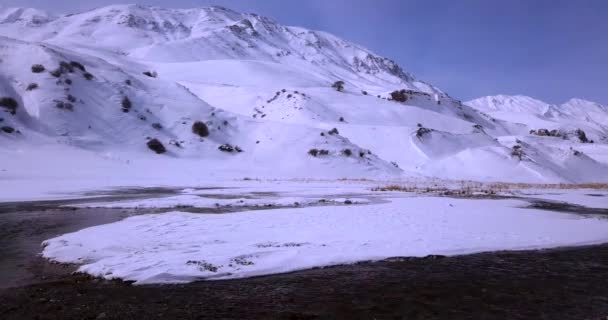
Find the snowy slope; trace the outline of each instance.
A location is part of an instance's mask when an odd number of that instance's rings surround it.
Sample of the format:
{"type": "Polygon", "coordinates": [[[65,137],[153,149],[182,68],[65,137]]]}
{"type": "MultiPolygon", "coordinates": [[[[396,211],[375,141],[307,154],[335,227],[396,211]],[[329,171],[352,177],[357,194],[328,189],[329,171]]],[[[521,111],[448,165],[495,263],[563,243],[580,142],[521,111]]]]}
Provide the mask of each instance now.
{"type": "Polygon", "coordinates": [[[418,81],[392,61],[377,55],[364,48],[324,32],[307,30],[302,28],[282,26],[268,18],[252,14],[241,14],[225,8],[217,7],[184,10],[168,9],[138,5],[115,5],[82,13],[55,18],[48,16],[48,23],[36,23],[35,27],[23,28],[23,24],[4,23],[0,29],[0,33],[11,34],[18,30],[25,30],[25,39],[79,47],[109,50],[141,60],[161,62],[178,62],[229,59],[277,62],[301,67],[330,78],[349,80],[373,87],[378,83],[402,85],[410,89],[431,92],[439,92],[436,88],[418,81]]]}
{"type": "Polygon", "coordinates": [[[552,130],[572,131],[579,128],[585,131],[590,138],[596,141],[608,141],[608,106],[603,106],[597,103],[580,99],[572,99],[560,105],[553,105],[530,97],[498,95],[479,98],[465,103],[498,119],[525,124],[531,130],[537,130],[542,128],[552,130]]]}
{"type": "Polygon", "coordinates": [[[33,9],[0,9],[0,97],[13,97],[19,106],[14,115],[3,106],[0,125],[18,130],[11,133],[0,131],[0,177],[7,179],[54,177],[47,172],[61,172],[74,178],[103,179],[109,186],[147,175],[153,180],[197,181],[209,177],[387,177],[435,176],[440,178],[502,181],[550,181],[571,182],[608,180],[605,119],[606,107],[575,99],[561,106],[552,106],[530,98],[507,96],[481,99],[464,104],[435,87],[420,81],[392,61],[367,49],[324,32],[284,26],[268,18],[217,7],[178,10],[136,5],[116,5],[58,17],[33,9]],[[568,139],[535,136],[528,133],[541,128],[565,130],[568,139]],[[168,149],[162,156],[154,153],[145,145],[154,137],[168,149]],[[206,123],[210,135],[201,138],[190,130],[197,120],[206,123]],[[69,172],[66,165],[70,159],[86,159],[88,165],[69,172]],[[578,142],[573,131],[581,128],[595,144],[578,142]],[[391,91],[406,90],[406,102],[391,100],[391,91]],[[50,160],[31,168],[31,158],[43,156],[50,160]],[[513,156],[513,147],[519,144],[526,156],[513,156]],[[344,81],[344,89],[340,92],[331,87],[338,80],[344,81]],[[218,147],[230,143],[234,152],[221,152],[218,147]],[[47,69],[37,74],[30,69],[35,63],[47,69]]]}

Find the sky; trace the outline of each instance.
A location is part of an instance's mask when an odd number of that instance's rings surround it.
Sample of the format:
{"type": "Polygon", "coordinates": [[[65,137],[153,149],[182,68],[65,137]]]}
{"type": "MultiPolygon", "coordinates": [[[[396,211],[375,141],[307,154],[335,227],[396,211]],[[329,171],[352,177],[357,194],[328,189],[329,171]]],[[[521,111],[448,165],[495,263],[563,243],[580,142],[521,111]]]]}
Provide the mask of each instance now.
{"type": "Polygon", "coordinates": [[[139,3],[166,7],[187,8],[214,5],[224,6],[238,11],[251,12],[270,17],[283,24],[327,31],[347,40],[360,44],[383,56],[393,59],[419,79],[430,83],[464,101],[482,96],[500,94],[523,94],[552,103],[561,103],[573,97],[591,100],[608,105],[608,0],[462,0],[313,0],[300,1],[290,0],[146,0],[0,0],[0,5],[38,8],[57,13],[70,13],[115,3],[139,3]]]}

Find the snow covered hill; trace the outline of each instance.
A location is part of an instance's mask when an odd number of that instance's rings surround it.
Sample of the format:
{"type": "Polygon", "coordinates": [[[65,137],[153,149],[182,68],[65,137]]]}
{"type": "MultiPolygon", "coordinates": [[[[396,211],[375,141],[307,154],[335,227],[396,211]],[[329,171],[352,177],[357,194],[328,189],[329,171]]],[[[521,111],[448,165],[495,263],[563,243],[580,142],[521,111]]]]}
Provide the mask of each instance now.
{"type": "Polygon", "coordinates": [[[1,15],[10,17],[3,20],[0,29],[3,34],[21,34],[20,39],[52,43],[72,47],[97,50],[102,49],[140,60],[160,62],[186,62],[231,59],[265,61],[286,64],[308,70],[315,75],[331,79],[338,78],[346,81],[350,80],[373,87],[379,83],[405,86],[409,89],[431,92],[439,92],[436,88],[416,80],[391,60],[381,57],[355,44],[345,41],[325,32],[307,30],[302,28],[282,26],[268,18],[252,14],[243,14],[221,7],[214,7],[184,10],[167,9],[138,5],[115,5],[77,14],[56,17],[29,9],[11,9],[1,15]]]}
{"type": "Polygon", "coordinates": [[[538,131],[540,129],[557,130],[560,135],[568,138],[570,133],[579,129],[585,132],[587,140],[597,142],[608,142],[608,106],[603,106],[597,103],[580,99],[572,99],[560,105],[553,105],[525,96],[513,96],[500,95],[479,98],[465,103],[497,119],[523,124],[530,130],[538,131]]]}
{"type": "Polygon", "coordinates": [[[378,56],[367,49],[324,32],[280,25],[268,18],[217,7],[181,10],[135,5],[116,5],[58,17],[33,9],[0,9],[0,110],[0,177],[6,181],[25,178],[54,180],[63,178],[103,180],[108,184],[129,184],[137,180],[194,183],[213,177],[390,178],[428,176],[444,178],[499,181],[572,182],[608,180],[607,107],[576,99],[560,106],[552,106],[527,97],[487,97],[464,104],[435,87],[417,79],[388,58],[378,56]]]}

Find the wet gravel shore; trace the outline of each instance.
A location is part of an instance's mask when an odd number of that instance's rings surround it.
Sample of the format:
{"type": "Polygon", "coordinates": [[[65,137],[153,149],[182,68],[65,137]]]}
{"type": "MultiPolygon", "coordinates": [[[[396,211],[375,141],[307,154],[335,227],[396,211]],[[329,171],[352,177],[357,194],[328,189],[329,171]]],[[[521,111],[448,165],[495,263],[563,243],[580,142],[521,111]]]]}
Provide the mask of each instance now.
{"type": "MultiPolygon", "coordinates": [[[[42,241],[57,235],[143,213],[137,210],[59,208],[57,204],[41,203],[7,209],[0,217],[0,319],[608,319],[608,244],[593,246],[536,251],[498,252],[451,257],[398,258],[377,262],[369,262],[246,279],[200,282],[183,285],[135,286],[119,281],[107,281],[73,273],[77,266],[53,264],[37,256],[42,241]]],[[[589,212],[585,207],[569,207],[567,211],[603,218],[606,210],[589,212]]],[[[534,202],[533,207],[562,212],[563,206],[552,203],[534,202]]]]}
{"type": "Polygon", "coordinates": [[[63,275],[50,282],[22,287],[0,290],[0,313],[3,319],[306,319],[605,319],[608,314],[608,245],[535,251],[484,253],[464,256],[398,259],[310,270],[292,273],[237,280],[199,282],[185,285],[133,286],[117,281],[105,281],[91,278],[85,275],[63,275]]]}

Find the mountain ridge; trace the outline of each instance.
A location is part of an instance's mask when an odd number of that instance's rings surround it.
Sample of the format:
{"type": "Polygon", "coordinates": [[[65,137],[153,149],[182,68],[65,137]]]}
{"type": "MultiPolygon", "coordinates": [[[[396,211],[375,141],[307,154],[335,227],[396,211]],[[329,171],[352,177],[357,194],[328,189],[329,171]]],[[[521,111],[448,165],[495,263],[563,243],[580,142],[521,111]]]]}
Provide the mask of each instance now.
{"type": "Polygon", "coordinates": [[[255,14],[240,13],[221,7],[209,7],[189,9],[167,9],[158,7],[131,4],[107,6],[79,13],[56,17],[38,25],[26,39],[30,40],[62,43],[67,37],[72,45],[85,44],[94,42],[95,46],[122,51],[127,50],[127,54],[143,59],[169,62],[189,60],[193,61],[213,59],[226,56],[226,52],[230,52],[229,58],[248,59],[301,64],[313,68],[338,65],[342,67],[332,72],[342,72],[346,69],[355,75],[407,86],[411,89],[435,93],[439,90],[423,82],[419,82],[392,60],[382,57],[363,47],[341,39],[326,32],[311,30],[299,27],[282,26],[271,19],[255,14]],[[122,32],[124,41],[108,41],[109,35],[122,32]],[[206,45],[209,38],[214,38],[213,46],[206,45]],[[219,53],[214,49],[217,45],[224,46],[219,53]],[[43,29],[47,25],[54,31],[48,32],[43,29]],[[165,45],[167,41],[174,44],[165,45]]]}

